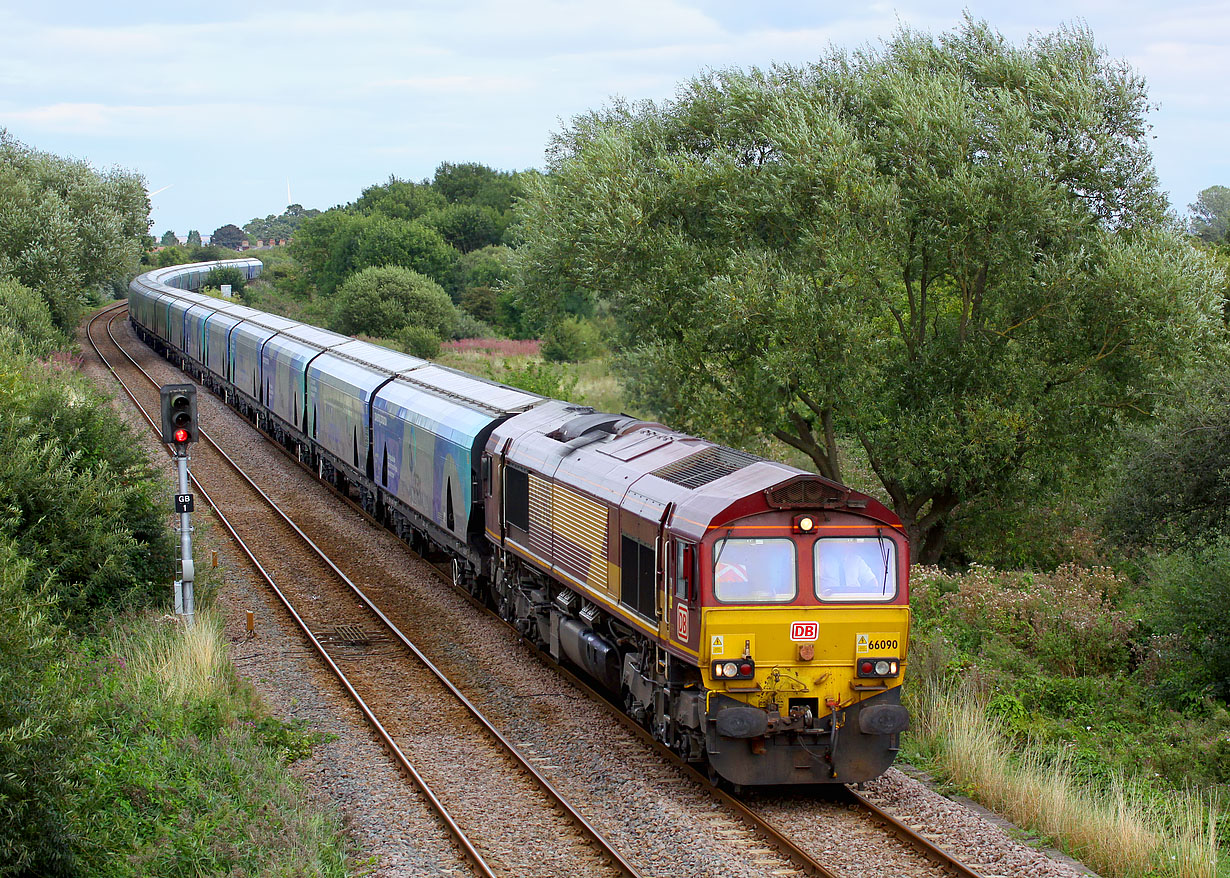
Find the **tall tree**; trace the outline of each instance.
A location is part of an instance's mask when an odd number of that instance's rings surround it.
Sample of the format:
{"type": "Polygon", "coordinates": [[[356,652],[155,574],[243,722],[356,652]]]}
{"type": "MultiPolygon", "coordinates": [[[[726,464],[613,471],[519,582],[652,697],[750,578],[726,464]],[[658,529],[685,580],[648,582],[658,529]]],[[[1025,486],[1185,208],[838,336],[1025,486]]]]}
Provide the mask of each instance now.
{"type": "Polygon", "coordinates": [[[1200,192],[1196,202],[1189,205],[1190,222],[1189,232],[1207,242],[1221,242],[1227,240],[1227,234],[1230,230],[1230,188],[1218,185],[1206,188],[1200,192]]]}
{"type": "Polygon", "coordinates": [[[202,239],[198,230],[193,229],[189,231],[186,241],[187,246],[192,247],[198,247],[202,246],[202,239]]]}
{"type": "Polygon", "coordinates": [[[170,246],[175,246],[179,243],[177,237],[173,231],[167,230],[162,236],[160,240],[160,245],[165,247],[170,246]]]}
{"type": "Polygon", "coordinates": [[[234,224],[227,224],[214,231],[211,237],[211,245],[216,246],[225,247],[229,249],[239,249],[245,239],[245,235],[243,230],[234,224]]]}
{"type": "Polygon", "coordinates": [[[1208,341],[1218,326],[1211,265],[1169,229],[1148,150],[1145,83],[1128,66],[1107,58],[1086,29],[1069,27],[1013,47],[986,25],[969,20],[937,39],[904,28],[879,49],[831,52],[810,67],[707,73],[684,85],[670,103],[621,104],[579,117],[551,142],[549,175],[530,182],[519,212],[524,225],[519,296],[546,313],[577,293],[611,302],[620,326],[620,357],[633,394],[672,423],[733,441],[765,433],[805,453],[823,475],[841,479],[843,436],[859,444],[925,563],[940,557],[949,520],[976,498],[994,497],[1024,472],[1044,474],[1060,456],[1088,454],[1094,439],[1125,415],[1144,412],[1164,370],[1208,341]]]}
{"type": "Polygon", "coordinates": [[[58,326],[65,330],[73,325],[79,309],[135,272],[149,232],[149,202],[142,177],[120,169],[99,173],[84,163],[34,150],[14,140],[0,127],[0,277],[8,275],[40,293],[47,302],[58,326]]]}

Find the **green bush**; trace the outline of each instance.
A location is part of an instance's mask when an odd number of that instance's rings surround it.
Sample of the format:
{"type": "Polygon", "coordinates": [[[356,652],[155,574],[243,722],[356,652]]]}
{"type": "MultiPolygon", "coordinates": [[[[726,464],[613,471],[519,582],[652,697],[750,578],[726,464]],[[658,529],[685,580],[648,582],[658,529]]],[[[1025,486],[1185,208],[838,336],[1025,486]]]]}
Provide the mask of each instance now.
{"type": "Polygon", "coordinates": [[[487,338],[495,337],[497,333],[495,329],[487,323],[462,310],[458,316],[457,327],[453,335],[454,339],[487,338]]]}
{"type": "Polygon", "coordinates": [[[165,487],[152,473],[129,429],[84,379],[64,370],[29,367],[10,357],[5,365],[13,381],[0,387],[0,534],[12,540],[38,568],[54,572],[59,611],[78,630],[102,620],[122,606],[144,606],[158,599],[173,570],[173,543],[165,522],[165,487]]]}
{"type": "Polygon", "coordinates": [[[522,367],[511,367],[506,360],[499,372],[488,366],[487,371],[488,377],[506,384],[546,397],[567,400],[575,390],[579,380],[576,376],[569,377],[560,369],[549,364],[531,362],[522,367]]]}
{"type": "Polygon", "coordinates": [[[1105,518],[1107,530],[1127,545],[1148,544],[1174,548],[1230,532],[1230,375],[1216,371],[1197,381],[1174,401],[1152,429],[1139,433],[1117,464],[1115,484],[1108,500],[1105,518]]]}
{"type": "Polygon", "coordinates": [[[439,338],[451,338],[457,322],[457,312],[448,296],[440,286],[429,278],[412,270],[396,266],[367,268],[347,279],[334,296],[331,329],[347,334],[364,334],[376,337],[394,337],[407,325],[426,328],[439,338]]]}
{"type": "Polygon", "coordinates": [[[246,278],[243,270],[234,266],[225,266],[211,269],[207,274],[203,282],[205,286],[219,288],[225,284],[231,284],[233,294],[243,293],[246,283],[246,278]]]}
{"type": "Polygon", "coordinates": [[[498,301],[498,293],[490,287],[486,286],[469,287],[461,296],[459,304],[463,312],[472,316],[477,319],[490,323],[497,317],[498,301]]]}
{"type": "Polygon", "coordinates": [[[0,536],[0,875],[69,875],[73,862],[63,804],[71,779],[71,754],[74,707],[59,679],[59,650],[56,638],[54,595],[49,581],[11,540],[0,536]]]}
{"type": "Polygon", "coordinates": [[[1156,602],[1153,623],[1160,636],[1153,641],[1161,653],[1161,664],[1166,670],[1164,687],[1186,701],[1206,693],[1230,701],[1230,590],[1230,536],[1223,536],[1205,545],[1156,558],[1151,565],[1150,577],[1156,589],[1156,602]]]}
{"type": "Polygon", "coordinates": [[[408,325],[403,327],[397,336],[396,341],[399,347],[405,352],[418,357],[429,359],[438,356],[441,348],[441,339],[426,327],[412,325],[408,325]]]}
{"type": "Polygon", "coordinates": [[[45,358],[54,351],[67,347],[68,339],[53,323],[51,313],[44,299],[38,293],[10,278],[0,278],[0,343],[10,351],[32,357],[45,358]]]}
{"type": "Polygon", "coordinates": [[[999,570],[975,565],[964,574],[950,574],[935,568],[914,568],[911,590],[916,622],[923,631],[941,627],[965,652],[976,655],[1001,644],[1056,673],[1081,676],[1116,671],[1127,666],[1134,621],[1115,604],[1127,581],[1109,568],[1065,564],[1049,574],[999,570]]]}
{"type": "Polygon", "coordinates": [[[545,359],[552,362],[580,362],[598,356],[603,350],[602,340],[596,327],[588,320],[570,317],[552,326],[545,335],[543,341],[542,354],[545,359]]]}

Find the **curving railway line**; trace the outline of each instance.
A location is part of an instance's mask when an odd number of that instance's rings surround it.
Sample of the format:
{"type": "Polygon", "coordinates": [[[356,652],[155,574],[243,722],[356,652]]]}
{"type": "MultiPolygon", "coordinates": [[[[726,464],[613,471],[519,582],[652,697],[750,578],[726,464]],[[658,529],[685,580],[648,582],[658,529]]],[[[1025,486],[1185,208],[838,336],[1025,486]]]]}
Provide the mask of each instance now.
{"type": "MultiPolygon", "coordinates": [[[[440,817],[477,873],[486,876],[532,874],[545,865],[538,850],[529,861],[516,856],[535,849],[526,845],[524,813],[537,814],[532,830],[551,834],[555,855],[566,868],[553,863],[548,874],[620,875],[636,878],[641,875],[476,707],[365,595],[360,587],[281,509],[203,429],[197,468],[216,480],[227,469],[269,510],[255,527],[249,505],[244,528],[194,475],[193,484],[300,628],[305,638],[342,685],[385,746],[440,817]],[[452,733],[448,739],[463,750],[448,771],[441,760],[413,759],[417,734],[412,724],[392,712],[387,693],[395,689],[405,692],[421,709],[428,704],[433,722],[446,722],[452,733]],[[367,662],[361,674],[343,669],[348,648],[381,640],[402,647],[402,656],[385,651],[380,668],[367,662]],[[499,800],[489,795],[494,773],[505,795],[499,800]],[[458,761],[482,767],[468,776],[454,768],[458,761]],[[395,658],[397,673],[388,673],[395,658]],[[506,814],[496,809],[504,802],[506,814]]],[[[92,346],[154,430],[158,427],[148,408],[158,384],[116,341],[109,326],[117,307],[106,324],[108,341],[150,383],[144,395],[127,383],[101,349],[93,326],[103,314],[95,316],[88,331],[92,346]]],[[[234,497],[234,484],[225,489],[234,497]]]]}
{"type": "MultiPolygon", "coordinates": [[[[196,470],[212,493],[193,477],[196,487],[298,625],[308,643],[343,686],[389,752],[437,813],[475,875],[653,874],[661,871],[661,843],[637,846],[642,836],[615,827],[607,834],[622,839],[615,845],[599,829],[611,808],[594,808],[593,793],[571,776],[549,777],[562,761],[552,744],[523,741],[520,749],[474,704],[474,680],[459,686],[390,620],[392,608],[366,596],[364,585],[343,572],[365,567],[345,541],[332,538],[329,527],[301,527],[264,491],[203,431],[205,440],[197,448],[196,470]],[[228,501],[243,513],[228,517],[228,501]],[[431,734],[447,726],[449,735],[431,734]]],[[[717,788],[577,677],[542,658],[541,675],[561,674],[619,724],[635,745],[614,747],[631,768],[659,776],[704,836],[705,855],[681,868],[673,862],[671,873],[841,876],[858,874],[937,875],[978,878],[982,875],[851,790],[833,798],[812,796],[782,828],[757,812],[756,804],[740,801],[717,788]],[[816,834],[797,829],[826,820],[821,836],[843,838],[836,850],[815,843],[816,834]]],[[[138,365],[114,335],[111,325],[122,314],[123,304],[95,316],[88,329],[91,345],[143,413],[156,398],[158,381],[138,365]],[[147,384],[135,387],[120,374],[139,371],[147,384]],[[103,349],[122,353],[128,363],[111,363],[103,349]]],[[[481,607],[463,588],[453,593],[481,607]]],[[[448,583],[449,571],[431,568],[448,583]]],[[[282,464],[303,464],[286,454],[282,464]]],[[[665,831],[684,835],[680,826],[665,831]]],[[[364,510],[345,498],[361,516],[364,510]]]]}

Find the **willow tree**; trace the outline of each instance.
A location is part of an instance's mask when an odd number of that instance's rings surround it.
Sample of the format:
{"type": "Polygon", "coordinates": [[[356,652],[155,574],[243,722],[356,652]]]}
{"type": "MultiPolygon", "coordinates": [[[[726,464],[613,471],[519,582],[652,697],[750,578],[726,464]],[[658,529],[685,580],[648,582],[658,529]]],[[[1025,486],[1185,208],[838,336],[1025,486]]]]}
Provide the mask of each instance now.
{"type": "Polygon", "coordinates": [[[1025,471],[1046,469],[1089,448],[1089,438],[1126,415],[1147,412],[1152,391],[1171,364],[1194,355],[1217,325],[1210,270],[1170,225],[1147,148],[1146,85],[1126,64],[1107,58],[1085,28],[1066,28],[1012,46],[985,24],[970,21],[938,38],[903,29],[879,48],[829,52],[812,66],[709,72],[681,86],[671,102],[614,105],[579,117],[552,140],[548,175],[532,181],[522,206],[521,298],[548,313],[577,292],[610,303],[620,326],[620,360],[634,396],[675,425],[732,441],[762,432],[804,452],[825,476],[842,479],[841,437],[860,444],[924,562],[939,558],[950,517],[974,500],[996,496],[1025,471]]]}
{"type": "Polygon", "coordinates": [[[141,176],[118,168],[98,173],[84,162],[56,156],[27,147],[0,129],[0,277],[8,275],[44,296],[59,329],[70,330],[81,307],[123,285],[136,270],[149,233],[149,200],[141,176]]]}

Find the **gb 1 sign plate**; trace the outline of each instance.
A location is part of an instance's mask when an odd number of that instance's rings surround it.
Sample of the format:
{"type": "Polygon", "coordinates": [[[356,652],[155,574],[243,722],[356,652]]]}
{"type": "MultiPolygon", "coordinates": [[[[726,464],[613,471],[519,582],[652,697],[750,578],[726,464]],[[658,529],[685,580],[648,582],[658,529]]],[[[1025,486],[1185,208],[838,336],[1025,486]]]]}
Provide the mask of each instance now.
{"type": "Polygon", "coordinates": [[[194,512],[194,495],[189,493],[175,495],[175,512],[181,514],[194,512]]]}

